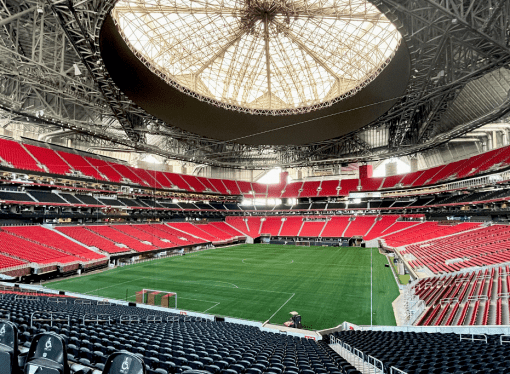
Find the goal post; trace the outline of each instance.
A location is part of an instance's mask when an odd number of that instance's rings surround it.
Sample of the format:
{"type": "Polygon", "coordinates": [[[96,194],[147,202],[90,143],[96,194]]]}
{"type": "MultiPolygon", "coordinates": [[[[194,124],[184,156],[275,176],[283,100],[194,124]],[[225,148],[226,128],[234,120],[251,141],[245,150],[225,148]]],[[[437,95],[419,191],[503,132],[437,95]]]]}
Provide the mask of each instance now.
{"type": "Polygon", "coordinates": [[[296,241],[295,244],[297,246],[305,246],[310,247],[311,243],[310,241],[296,241]]]}
{"type": "Polygon", "coordinates": [[[136,303],[151,305],[156,306],[160,306],[168,308],[171,308],[171,299],[174,298],[174,306],[177,310],[177,293],[175,292],[166,291],[149,289],[143,289],[140,291],[136,292],[136,303]]]}

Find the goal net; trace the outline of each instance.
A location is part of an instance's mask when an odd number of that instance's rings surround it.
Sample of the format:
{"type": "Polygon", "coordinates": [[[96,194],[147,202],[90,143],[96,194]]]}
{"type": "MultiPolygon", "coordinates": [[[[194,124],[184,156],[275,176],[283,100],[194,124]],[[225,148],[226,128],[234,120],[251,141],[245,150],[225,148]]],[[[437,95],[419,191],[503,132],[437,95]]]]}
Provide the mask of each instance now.
{"type": "Polygon", "coordinates": [[[310,241],[297,241],[296,244],[298,246],[305,246],[310,247],[310,241]]]}
{"type": "Polygon", "coordinates": [[[170,308],[177,308],[177,292],[172,292],[159,290],[147,289],[143,289],[140,291],[136,292],[136,302],[140,304],[145,304],[149,305],[160,306],[170,308]]]}

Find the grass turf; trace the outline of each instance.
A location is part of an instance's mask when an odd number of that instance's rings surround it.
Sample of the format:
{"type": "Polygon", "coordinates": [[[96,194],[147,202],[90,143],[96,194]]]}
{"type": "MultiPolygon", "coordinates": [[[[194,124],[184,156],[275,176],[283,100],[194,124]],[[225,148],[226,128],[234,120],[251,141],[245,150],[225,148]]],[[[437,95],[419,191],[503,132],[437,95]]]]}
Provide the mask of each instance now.
{"type": "MultiPolygon", "coordinates": [[[[144,288],[178,292],[178,308],[187,310],[259,321],[281,324],[289,319],[289,312],[295,310],[301,314],[303,324],[310,329],[330,328],[346,321],[358,324],[370,324],[370,301],[371,297],[370,276],[371,249],[343,247],[306,247],[256,244],[252,245],[246,244],[232,247],[212,249],[188,255],[168,258],[127,266],[99,273],[51,282],[46,287],[111,298],[135,300],[135,293],[144,288]]],[[[391,303],[399,294],[398,289],[385,257],[373,248],[373,323],[377,325],[396,325],[391,303]]]]}

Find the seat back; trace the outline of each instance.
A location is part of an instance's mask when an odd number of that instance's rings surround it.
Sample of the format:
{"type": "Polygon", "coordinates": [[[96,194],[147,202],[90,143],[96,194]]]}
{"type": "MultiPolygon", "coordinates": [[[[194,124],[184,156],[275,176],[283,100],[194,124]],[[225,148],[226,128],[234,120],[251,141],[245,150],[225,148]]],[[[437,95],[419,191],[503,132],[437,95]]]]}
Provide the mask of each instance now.
{"type": "Polygon", "coordinates": [[[18,333],[17,326],[13,323],[9,321],[0,321],[0,365],[1,371],[5,370],[5,374],[15,374],[19,373],[18,360],[18,333]]]}
{"type": "Polygon", "coordinates": [[[119,351],[121,352],[116,352],[110,355],[107,360],[102,374],[146,374],[146,368],[144,363],[141,358],[131,353],[124,351],[119,351]]]}
{"type": "Polygon", "coordinates": [[[53,332],[49,332],[36,335],[33,339],[26,360],[24,371],[25,374],[37,373],[38,374],[70,374],[70,371],[67,359],[67,351],[65,342],[61,336],[53,332]]]}

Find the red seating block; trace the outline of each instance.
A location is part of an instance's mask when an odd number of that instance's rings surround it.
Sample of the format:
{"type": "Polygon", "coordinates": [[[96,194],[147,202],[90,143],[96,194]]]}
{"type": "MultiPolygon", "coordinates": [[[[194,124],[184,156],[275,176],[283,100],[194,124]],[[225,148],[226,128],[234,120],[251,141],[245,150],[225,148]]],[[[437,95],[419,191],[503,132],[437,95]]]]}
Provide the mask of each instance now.
{"type": "Polygon", "coordinates": [[[65,226],[63,227],[57,227],[56,229],[61,232],[70,237],[84,244],[84,245],[97,248],[108,253],[114,253],[127,252],[131,250],[128,248],[124,248],[117,246],[114,242],[99,235],[87,229],[83,226],[65,226]]]}
{"type": "Polygon", "coordinates": [[[107,180],[102,176],[101,176],[97,170],[93,166],[87,162],[87,160],[80,155],[60,151],[56,151],[67,163],[73,167],[73,169],[81,171],[84,175],[92,177],[97,180],[107,180]]]}
{"type": "Polygon", "coordinates": [[[35,146],[27,144],[26,143],[25,147],[39,162],[47,167],[49,172],[56,174],[65,175],[70,173],[72,169],[56,152],[50,149],[35,146]]]}
{"type": "Polygon", "coordinates": [[[0,157],[7,162],[11,164],[14,168],[26,170],[39,171],[44,171],[37,163],[31,155],[27,152],[23,146],[16,142],[5,139],[0,138],[0,157]]]}
{"type": "Polygon", "coordinates": [[[51,230],[40,226],[13,226],[11,227],[2,227],[3,230],[16,235],[35,242],[41,245],[49,248],[53,248],[58,250],[87,260],[106,259],[106,257],[74,242],[51,230]]]}

